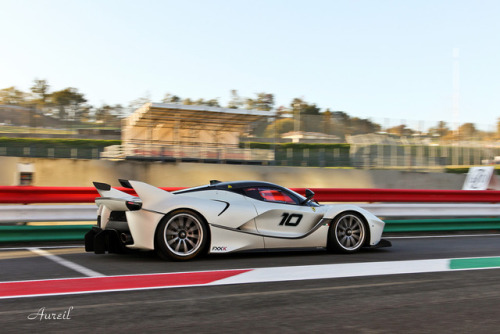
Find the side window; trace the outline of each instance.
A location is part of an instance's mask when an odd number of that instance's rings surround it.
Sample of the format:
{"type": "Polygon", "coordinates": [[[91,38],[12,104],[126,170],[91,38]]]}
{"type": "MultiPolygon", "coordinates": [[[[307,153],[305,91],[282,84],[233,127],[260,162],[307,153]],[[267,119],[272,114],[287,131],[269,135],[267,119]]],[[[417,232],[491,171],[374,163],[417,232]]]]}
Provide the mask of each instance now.
{"type": "Polygon", "coordinates": [[[244,195],[245,195],[251,198],[259,200],[264,200],[261,195],[259,191],[259,188],[255,187],[251,187],[253,188],[247,188],[243,189],[244,195]]]}
{"type": "Polygon", "coordinates": [[[297,201],[288,194],[282,190],[278,189],[263,187],[255,187],[244,189],[245,194],[249,197],[260,200],[271,202],[283,203],[292,204],[298,204],[297,201]]]}

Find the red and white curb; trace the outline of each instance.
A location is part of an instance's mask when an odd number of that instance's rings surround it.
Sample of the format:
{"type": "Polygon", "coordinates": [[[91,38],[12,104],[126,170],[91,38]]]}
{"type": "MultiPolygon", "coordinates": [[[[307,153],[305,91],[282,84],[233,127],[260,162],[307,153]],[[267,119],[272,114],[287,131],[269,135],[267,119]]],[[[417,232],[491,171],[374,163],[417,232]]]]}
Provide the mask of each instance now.
{"type": "Polygon", "coordinates": [[[24,281],[6,282],[0,282],[0,299],[13,298],[57,295],[140,290],[183,287],[224,285],[304,280],[402,274],[407,274],[500,268],[500,257],[485,257],[479,258],[445,259],[354,263],[302,266],[276,267],[266,268],[209,271],[177,273],[144,274],[138,275],[108,276],[24,281]]]}
{"type": "Polygon", "coordinates": [[[189,272],[187,273],[171,273],[117,276],[90,277],[24,281],[4,282],[0,282],[0,298],[30,297],[39,296],[73,294],[119,291],[128,291],[148,289],[183,287],[206,285],[225,278],[246,272],[249,270],[225,270],[223,271],[189,272]]]}

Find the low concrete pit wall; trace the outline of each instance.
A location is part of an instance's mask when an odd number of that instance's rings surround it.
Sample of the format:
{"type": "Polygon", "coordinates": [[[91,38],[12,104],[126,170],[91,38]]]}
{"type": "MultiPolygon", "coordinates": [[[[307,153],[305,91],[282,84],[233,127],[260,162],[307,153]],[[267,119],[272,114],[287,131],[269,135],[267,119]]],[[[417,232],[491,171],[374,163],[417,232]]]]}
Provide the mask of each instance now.
{"type": "Polygon", "coordinates": [[[335,169],[331,168],[291,167],[213,164],[189,163],[175,163],[119,161],[63,159],[25,158],[11,157],[0,157],[0,185],[19,185],[19,165],[31,165],[33,170],[33,186],[91,186],[93,181],[105,182],[119,187],[118,178],[125,179],[139,180],[159,186],[194,186],[206,184],[213,179],[225,181],[238,180],[257,180],[273,182],[287,187],[362,188],[419,189],[461,189],[466,175],[386,170],[335,169]]]}

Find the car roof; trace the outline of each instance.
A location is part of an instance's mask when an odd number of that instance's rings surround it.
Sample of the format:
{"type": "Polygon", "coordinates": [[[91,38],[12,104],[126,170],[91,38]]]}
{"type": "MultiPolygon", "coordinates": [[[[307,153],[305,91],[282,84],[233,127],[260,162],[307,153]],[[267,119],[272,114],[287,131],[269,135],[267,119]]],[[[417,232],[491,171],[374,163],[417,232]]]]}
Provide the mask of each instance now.
{"type": "Polygon", "coordinates": [[[232,181],[224,182],[212,180],[210,185],[195,187],[177,191],[173,192],[176,194],[181,194],[196,191],[202,191],[218,189],[219,190],[226,190],[233,191],[237,189],[247,188],[254,187],[269,187],[281,189],[285,190],[289,192],[292,191],[286,188],[269,182],[259,181],[232,181]]]}
{"type": "Polygon", "coordinates": [[[223,182],[219,182],[215,181],[217,182],[213,184],[214,188],[219,189],[238,189],[252,187],[271,187],[284,188],[282,187],[277,185],[269,182],[259,181],[245,181],[223,182]]]}

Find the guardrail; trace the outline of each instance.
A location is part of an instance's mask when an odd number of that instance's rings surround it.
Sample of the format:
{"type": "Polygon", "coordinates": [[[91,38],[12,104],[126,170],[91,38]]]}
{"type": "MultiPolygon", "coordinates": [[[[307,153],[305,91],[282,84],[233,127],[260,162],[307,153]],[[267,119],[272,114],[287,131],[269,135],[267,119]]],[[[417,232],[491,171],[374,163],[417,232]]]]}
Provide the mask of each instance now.
{"type": "MultiPolygon", "coordinates": [[[[494,204],[481,204],[477,203],[456,205],[452,204],[399,204],[373,203],[371,204],[360,204],[359,206],[371,212],[377,216],[385,218],[406,217],[418,218],[469,217],[500,217],[500,205],[494,204]]],[[[98,208],[94,205],[0,205],[0,224],[32,222],[95,222],[98,208]]]]}
{"type": "MultiPolygon", "coordinates": [[[[321,202],[359,202],[359,205],[385,220],[386,224],[385,232],[449,231],[454,230],[500,230],[500,203],[500,191],[425,190],[377,189],[340,189],[312,188],[316,194],[315,199],[321,202]],[[410,217],[414,219],[394,219],[399,217],[410,217]],[[452,219],[441,219],[446,217],[455,217],[452,219]]],[[[96,218],[97,206],[85,204],[45,205],[57,203],[92,203],[99,194],[93,187],[32,187],[28,186],[12,187],[0,187],[0,204],[45,204],[43,205],[0,205],[0,229],[0,242],[82,240],[84,235],[96,218]],[[90,222],[83,225],[44,226],[10,225],[5,224],[32,222],[71,222],[69,221],[90,222]]],[[[168,191],[185,189],[181,187],[161,188],[168,191]]],[[[296,188],[292,190],[305,194],[305,188],[296,188]]],[[[132,194],[132,190],[124,188],[117,188],[132,194]]]]}
{"type": "Polygon", "coordinates": [[[97,209],[96,205],[0,205],[0,224],[35,222],[88,222],[96,221],[97,215],[97,209]]]}
{"type": "MultiPolygon", "coordinates": [[[[345,189],[337,188],[333,189],[327,188],[313,188],[315,195],[315,199],[320,202],[379,202],[412,203],[418,202],[433,203],[500,203],[500,191],[492,191],[488,190],[484,191],[456,190],[437,190],[405,189],[345,189]]],[[[294,190],[302,194],[305,194],[305,188],[295,188],[294,190]]]]}
{"type": "MultiPolygon", "coordinates": [[[[368,189],[362,188],[358,189],[346,188],[310,188],[316,193],[315,199],[320,202],[386,202],[405,203],[425,202],[430,203],[434,202],[447,203],[500,203],[500,191],[433,190],[387,189],[368,189]]],[[[93,203],[98,194],[94,187],[45,187],[23,186],[0,186],[0,203],[7,204],[64,203],[93,203]]],[[[185,187],[164,187],[160,189],[171,191],[185,189],[185,187]]],[[[305,188],[291,188],[297,192],[303,194],[305,193],[305,188]]],[[[133,190],[117,187],[117,189],[133,194],[133,190]]]]}

